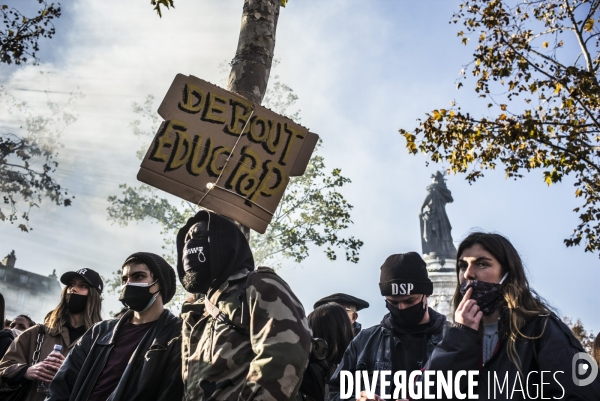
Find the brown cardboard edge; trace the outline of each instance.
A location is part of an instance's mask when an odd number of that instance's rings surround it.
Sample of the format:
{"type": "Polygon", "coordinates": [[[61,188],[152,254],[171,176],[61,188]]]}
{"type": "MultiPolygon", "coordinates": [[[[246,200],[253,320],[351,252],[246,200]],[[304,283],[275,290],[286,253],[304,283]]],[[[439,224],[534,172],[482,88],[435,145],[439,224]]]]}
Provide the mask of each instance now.
{"type": "Polygon", "coordinates": [[[314,150],[319,139],[318,135],[310,132],[309,131],[303,141],[302,146],[297,156],[294,164],[289,173],[290,177],[295,176],[302,176],[306,169],[307,165],[314,150]]]}

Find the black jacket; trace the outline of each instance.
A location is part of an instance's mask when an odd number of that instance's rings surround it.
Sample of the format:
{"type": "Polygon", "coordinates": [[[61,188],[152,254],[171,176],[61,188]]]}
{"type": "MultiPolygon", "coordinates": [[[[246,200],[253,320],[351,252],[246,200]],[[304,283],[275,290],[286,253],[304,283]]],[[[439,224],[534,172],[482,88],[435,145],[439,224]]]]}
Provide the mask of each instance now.
{"type": "MultiPolygon", "coordinates": [[[[381,324],[363,330],[355,337],[346,350],[342,360],[329,382],[329,400],[340,400],[340,370],[347,370],[351,372],[367,370],[371,378],[374,371],[392,371],[393,367],[399,370],[406,370],[402,365],[403,358],[399,358],[392,367],[392,341],[395,350],[401,341],[399,337],[393,333],[389,320],[389,314],[387,314],[381,324]]],[[[425,333],[428,338],[424,358],[429,358],[437,344],[442,340],[447,318],[429,307],[429,312],[431,325],[425,333]]],[[[376,384],[375,393],[379,395],[383,393],[379,387],[379,379],[376,384]]],[[[389,389],[384,393],[391,393],[389,389]]]]}
{"type": "MultiPolygon", "coordinates": [[[[523,376],[517,377],[517,369],[507,355],[507,338],[502,319],[499,323],[500,342],[496,352],[486,364],[481,367],[482,355],[479,333],[467,328],[452,327],[447,332],[443,340],[434,351],[426,366],[426,370],[457,372],[461,370],[478,370],[477,385],[474,393],[479,395],[479,399],[515,400],[542,399],[540,387],[543,380],[543,395],[545,399],[600,401],[600,377],[588,386],[575,386],[572,377],[573,357],[584,349],[566,325],[554,315],[537,317],[528,322],[520,330],[526,337],[538,337],[543,329],[543,335],[538,339],[526,340],[522,338],[517,341],[517,353],[521,362],[523,376]],[[494,386],[497,381],[501,385],[507,379],[502,392],[496,384],[494,394],[494,386]],[[524,391],[520,391],[519,377],[524,391]]],[[[468,389],[464,379],[461,383],[461,392],[465,393],[468,389]]],[[[436,394],[435,384],[429,392],[436,394]]]]}
{"type": "Polygon", "coordinates": [[[2,358],[14,340],[15,337],[13,333],[10,329],[6,329],[4,330],[0,330],[0,359],[3,359],[2,358]]]}
{"type": "MultiPolygon", "coordinates": [[[[130,400],[180,400],[183,396],[183,385],[181,375],[181,319],[177,318],[170,311],[164,310],[153,329],[147,332],[134,352],[116,388],[107,401],[130,400]]],[[[114,340],[122,324],[131,317],[132,312],[128,312],[120,319],[99,322],[87,331],[72,350],[51,383],[46,401],[84,401],[88,399],[114,345],[114,340]]]]}

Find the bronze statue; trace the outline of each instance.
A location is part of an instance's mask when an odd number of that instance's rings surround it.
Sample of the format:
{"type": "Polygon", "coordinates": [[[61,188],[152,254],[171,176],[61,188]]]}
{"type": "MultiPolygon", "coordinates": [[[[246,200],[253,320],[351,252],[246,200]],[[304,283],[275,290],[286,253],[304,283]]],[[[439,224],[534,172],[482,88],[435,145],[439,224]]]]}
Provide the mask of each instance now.
{"type": "Polygon", "coordinates": [[[432,177],[434,182],[427,187],[427,195],[424,201],[419,215],[421,224],[421,231],[422,251],[424,256],[427,255],[441,259],[454,259],[456,256],[456,249],[453,243],[451,232],[451,225],[445,209],[445,204],[453,202],[450,190],[447,187],[442,173],[438,171],[432,177]]]}

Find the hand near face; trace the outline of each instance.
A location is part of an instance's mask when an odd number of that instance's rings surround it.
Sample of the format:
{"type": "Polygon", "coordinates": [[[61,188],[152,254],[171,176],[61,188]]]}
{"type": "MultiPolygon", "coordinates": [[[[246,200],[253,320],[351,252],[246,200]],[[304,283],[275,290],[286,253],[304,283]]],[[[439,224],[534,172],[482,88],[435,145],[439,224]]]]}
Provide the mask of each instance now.
{"type": "Polygon", "coordinates": [[[456,323],[460,323],[475,330],[479,330],[479,326],[483,313],[480,309],[475,300],[470,299],[473,289],[469,288],[466,293],[455,312],[454,319],[456,323]]]}

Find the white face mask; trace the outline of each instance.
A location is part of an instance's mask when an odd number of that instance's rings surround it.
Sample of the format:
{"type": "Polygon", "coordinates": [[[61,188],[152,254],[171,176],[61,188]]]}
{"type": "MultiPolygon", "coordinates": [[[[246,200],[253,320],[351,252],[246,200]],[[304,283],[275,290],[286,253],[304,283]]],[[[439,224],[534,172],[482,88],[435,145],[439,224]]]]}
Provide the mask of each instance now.
{"type": "Polygon", "coordinates": [[[21,334],[22,332],[22,331],[15,329],[17,328],[14,328],[10,329],[14,335],[15,337],[15,338],[21,334]]]}

